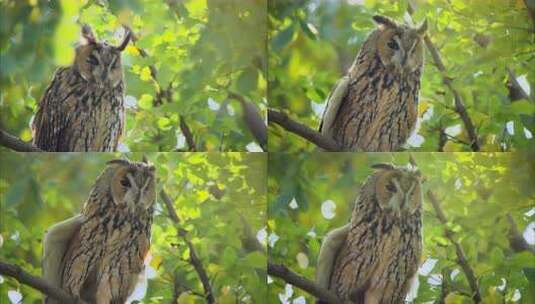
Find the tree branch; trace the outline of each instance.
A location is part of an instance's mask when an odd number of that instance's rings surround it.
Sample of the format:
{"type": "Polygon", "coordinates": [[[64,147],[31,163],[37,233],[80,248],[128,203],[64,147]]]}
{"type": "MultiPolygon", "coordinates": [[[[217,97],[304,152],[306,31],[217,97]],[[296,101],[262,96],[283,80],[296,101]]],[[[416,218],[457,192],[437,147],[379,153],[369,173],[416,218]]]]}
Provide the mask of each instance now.
{"type": "Polygon", "coordinates": [[[189,151],[195,151],[197,150],[195,142],[191,130],[185,120],[184,116],[180,115],[179,117],[180,121],[180,127],[181,131],[185,138],[189,149],[189,151]]]}
{"type": "Polygon", "coordinates": [[[245,217],[241,214],[240,213],[240,218],[242,222],[243,230],[243,235],[241,239],[242,245],[244,249],[248,252],[251,252],[256,251],[264,253],[266,252],[266,248],[260,243],[256,237],[255,232],[254,234],[253,229],[245,217]]]}
{"type": "MultiPolygon", "coordinates": [[[[480,294],[478,281],[476,277],[473,268],[469,264],[463,249],[460,243],[455,239],[452,231],[446,228],[445,233],[446,238],[454,245],[456,251],[457,261],[458,264],[462,269],[467,279],[470,286],[472,292],[471,296],[475,303],[480,303],[482,299],[480,294]]],[[[440,205],[440,203],[433,192],[430,190],[426,193],[435,211],[437,217],[442,224],[447,224],[448,222],[447,218],[440,205]]]]}
{"type": "MultiPolygon", "coordinates": [[[[453,87],[452,80],[446,74],[446,69],[439,52],[435,46],[427,34],[424,38],[424,42],[432,57],[436,67],[442,75],[442,80],[445,86],[451,91],[454,96],[455,106],[455,111],[460,117],[468,134],[470,140],[470,144],[473,151],[480,151],[480,143],[473,122],[467,112],[464,103],[463,99],[458,90],[453,87]]],[[[407,10],[410,16],[414,13],[415,9],[413,4],[409,0],[407,10]]]]}
{"type": "Polygon", "coordinates": [[[173,201],[163,189],[160,192],[160,196],[167,208],[169,215],[170,219],[177,225],[178,236],[182,238],[187,245],[189,250],[190,259],[189,261],[192,265],[196,271],[203,286],[207,303],[211,304],[215,303],[215,300],[210,281],[208,276],[197,254],[193,245],[187,236],[187,231],[178,227],[180,223],[180,219],[173,206],[173,201]]]}
{"type": "Polygon", "coordinates": [[[532,101],[531,97],[522,87],[518,81],[515,73],[509,66],[505,66],[508,73],[510,83],[517,93],[518,92],[523,99],[524,97],[527,101],[528,100],[532,101]]]}
{"type": "MultiPolygon", "coordinates": [[[[171,90],[172,87],[170,83],[166,89],[161,89],[163,88],[160,82],[158,81],[157,76],[158,73],[155,65],[148,65],[151,73],[151,77],[158,85],[159,90],[157,93],[156,99],[160,105],[165,98],[169,102],[171,102],[172,93],[171,90]]],[[[189,151],[196,151],[197,149],[191,129],[186,122],[182,114],[179,116],[180,121],[179,126],[182,133],[186,139],[186,143],[188,144],[189,151]]],[[[143,49],[137,46],[135,46],[141,57],[146,58],[150,55],[143,49]]],[[[132,39],[134,43],[137,41],[137,37],[134,34],[132,39]]]]}
{"type": "Polygon", "coordinates": [[[0,130],[0,145],[18,152],[43,152],[43,151],[35,146],[31,143],[22,141],[21,139],[6,132],[2,130],[0,130]]]}
{"type": "Polygon", "coordinates": [[[318,298],[331,304],[336,304],[347,303],[341,300],[338,296],[329,290],[316,285],[315,283],[303,277],[287,268],[285,265],[268,262],[268,274],[279,278],[292,285],[301,289],[318,298]]]}
{"type": "Polygon", "coordinates": [[[267,132],[267,128],[264,122],[264,120],[258,112],[258,110],[254,104],[248,101],[241,95],[237,93],[230,91],[228,94],[229,98],[235,99],[239,101],[241,105],[243,114],[243,118],[250,131],[264,151],[267,151],[267,143],[268,139],[267,132]]]}
{"type": "Polygon", "coordinates": [[[511,214],[512,213],[507,213],[507,219],[509,223],[510,227],[509,232],[509,242],[510,246],[513,251],[518,252],[527,251],[535,254],[535,246],[532,246],[526,242],[526,241],[518,229],[517,225],[514,219],[511,214]]]}
{"type": "Polygon", "coordinates": [[[61,303],[74,304],[85,304],[85,302],[72,296],[63,290],[51,285],[46,281],[42,278],[34,276],[26,272],[20,267],[16,265],[10,264],[0,261],[0,274],[11,277],[15,279],[19,282],[23,284],[27,285],[39,291],[45,295],[53,298],[60,301],[61,303]]]}
{"type": "Polygon", "coordinates": [[[271,123],[275,123],[279,125],[288,131],[300,136],[308,141],[313,143],[319,147],[324,149],[328,151],[342,151],[341,147],[333,140],[324,136],[320,133],[311,129],[307,126],[297,122],[293,120],[286,114],[276,110],[268,109],[268,121],[271,123]]]}

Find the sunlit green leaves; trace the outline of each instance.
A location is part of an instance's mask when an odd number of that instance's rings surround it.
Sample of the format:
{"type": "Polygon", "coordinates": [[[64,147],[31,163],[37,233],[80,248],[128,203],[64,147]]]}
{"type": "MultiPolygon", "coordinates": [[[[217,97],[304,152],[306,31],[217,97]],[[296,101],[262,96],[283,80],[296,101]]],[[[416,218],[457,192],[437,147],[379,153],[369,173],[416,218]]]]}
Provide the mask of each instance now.
{"type": "Polygon", "coordinates": [[[223,2],[134,0],[130,1],[51,1],[34,3],[15,1],[2,2],[2,72],[2,123],[8,131],[26,140],[32,139],[28,124],[35,111],[35,101],[40,99],[57,66],[71,64],[74,57],[74,48],[79,37],[80,25],[85,23],[91,26],[98,40],[105,40],[114,45],[124,38],[120,34],[122,25],[130,26],[136,38],[122,54],[122,63],[125,74],[126,94],[140,98],[137,111],[127,111],[127,129],[121,143],[131,151],[174,151],[179,143],[177,136],[181,131],[176,120],[166,123],[170,112],[183,115],[191,128],[198,150],[221,150],[246,151],[246,145],[255,141],[242,119],[238,102],[233,105],[235,112],[228,113],[226,105],[233,102],[228,97],[228,90],[237,93],[258,106],[261,116],[265,116],[266,96],[266,0],[249,1],[237,0],[223,2]],[[209,97],[226,106],[216,113],[205,106],[209,97]],[[151,104],[145,94],[153,97],[151,104]]]}
{"type": "MultiPolygon", "coordinates": [[[[535,74],[532,69],[526,69],[534,59],[532,43],[533,38],[523,25],[530,24],[521,1],[498,5],[481,2],[451,1],[438,0],[434,1],[411,1],[417,7],[413,17],[414,22],[420,22],[426,18],[429,25],[428,36],[437,48],[446,67],[446,76],[452,79],[454,86],[460,93],[480,139],[483,151],[508,151],[533,149],[532,135],[535,131],[533,121],[533,101],[511,101],[506,83],[508,78],[507,67],[512,68],[518,76],[526,75],[528,85],[535,83],[535,74]],[[515,121],[515,133],[512,137],[504,131],[509,121],[515,121]]],[[[312,1],[279,1],[270,5],[269,52],[270,106],[284,111],[313,129],[317,128],[320,117],[313,108],[324,101],[315,92],[328,94],[338,79],[347,72],[362,44],[375,26],[371,17],[377,14],[385,15],[403,23],[408,1],[334,1],[317,3],[312,1]],[[317,30],[318,34],[311,35],[311,26],[317,30]]],[[[442,83],[443,75],[435,66],[431,54],[426,50],[426,62],[420,90],[421,99],[433,105],[433,114],[423,121],[423,112],[420,113],[421,126],[417,132],[423,139],[422,147],[408,147],[416,151],[437,151],[439,147],[439,131],[444,128],[462,123],[460,116],[454,110],[452,93],[442,83]]],[[[305,141],[274,126],[270,128],[270,151],[311,151],[316,148],[305,141]]],[[[442,149],[446,151],[470,151],[469,139],[463,125],[463,131],[449,140],[442,149]]]]}
{"type": "MultiPolygon", "coordinates": [[[[155,217],[152,228],[151,265],[156,271],[156,277],[149,280],[149,287],[143,303],[166,303],[174,300],[173,282],[180,282],[180,286],[199,294],[204,292],[196,271],[189,261],[191,252],[185,242],[179,235],[179,230],[185,230],[210,279],[218,304],[229,298],[239,298],[241,303],[261,303],[266,297],[266,252],[260,248],[247,245],[247,240],[256,240],[256,233],[265,226],[266,218],[266,155],[261,154],[205,153],[144,153],[155,164],[158,181],[158,192],[163,188],[169,196],[181,222],[176,224],[170,219],[167,207],[158,196],[155,217]]],[[[141,159],[142,154],[33,154],[1,153],[0,190],[0,235],[2,239],[0,259],[18,265],[33,274],[40,275],[41,269],[42,240],[45,230],[53,224],[79,213],[92,185],[108,160],[125,156],[136,161],[141,159]]],[[[0,294],[3,298],[9,289],[19,290],[26,301],[33,302],[41,298],[40,293],[7,277],[3,277],[5,282],[0,283],[0,294]]],[[[204,303],[202,298],[196,295],[188,303],[204,303]]]]}
{"type": "MultiPolygon", "coordinates": [[[[437,219],[436,213],[427,196],[424,196],[423,243],[424,250],[422,263],[429,258],[436,259],[436,263],[429,273],[419,276],[419,286],[415,303],[426,303],[439,299],[442,295],[442,280],[447,283],[448,294],[444,295],[447,303],[473,303],[466,294],[470,289],[466,276],[458,262],[457,250],[447,234],[460,244],[468,263],[474,270],[485,303],[500,303],[501,299],[511,302],[517,292],[525,299],[531,295],[531,284],[526,275],[535,265],[532,252],[515,252],[510,245],[510,226],[507,219],[509,213],[513,216],[521,233],[534,220],[535,215],[525,216],[533,207],[532,198],[534,190],[526,185],[533,182],[533,172],[528,160],[534,155],[527,153],[506,154],[502,153],[418,153],[413,155],[426,181],[423,186],[424,193],[429,190],[434,192],[448,221],[445,225],[437,219]],[[500,287],[504,279],[507,283],[505,289],[500,287]]],[[[314,278],[316,264],[321,242],[328,232],[347,223],[361,185],[372,171],[371,164],[384,162],[405,165],[408,161],[408,153],[338,153],[334,159],[331,153],[302,153],[298,154],[277,154],[270,156],[269,197],[269,209],[268,234],[275,240],[271,250],[271,258],[276,262],[284,263],[292,269],[310,279],[314,278]],[[321,207],[330,200],[336,205],[334,218],[326,218],[321,207]]],[[[270,284],[270,303],[279,303],[278,294],[284,292],[285,284],[274,277],[274,282],[270,284]]],[[[294,289],[295,296],[304,295],[309,303],[314,299],[307,294],[294,289]]]]}

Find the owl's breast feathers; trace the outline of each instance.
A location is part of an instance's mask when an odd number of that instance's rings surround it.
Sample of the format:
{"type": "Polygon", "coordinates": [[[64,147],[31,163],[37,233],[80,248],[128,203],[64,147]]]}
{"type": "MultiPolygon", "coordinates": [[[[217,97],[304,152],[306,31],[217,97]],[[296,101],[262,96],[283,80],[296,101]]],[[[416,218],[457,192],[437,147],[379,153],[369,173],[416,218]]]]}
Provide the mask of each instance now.
{"type": "Polygon", "coordinates": [[[366,204],[357,202],[351,221],[351,228],[348,237],[337,258],[331,278],[330,289],[334,290],[340,296],[360,303],[366,297],[382,304],[391,303],[402,303],[418,267],[422,249],[421,218],[420,210],[409,216],[399,218],[381,211],[378,204],[366,204]]]}
{"type": "Polygon", "coordinates": [[[418,69],[412,73],[401,75],[384,66],[376,53],[370,53],[362,50],[349,72],[350,82],[347,94],[342,102],[333,126],[333,135],[335,140],[348,150],[375,151],[396,151],[404,144],[416,126],[421,71],[418,69]]]}
{"type": "Polygon", "coordinates": [[[124,104],[123,97],[124,85],[121,81],[116,87],[100,87],[84,79],[71,67],[58,69],[39,103],[38,110],[32,125],[34,136],[34,144],[40,148],[49,151],[115,151],[124,127],[124,104]]]}
{"type": "Polygon", "coordinates": [[[131,293],[137,282],[137,278],[144,268],[144,260],[149,250],[153,208],[138,214],[128,212],[123,208],[114,204],[110,197],[107,202],[101,200],[101,196],[93,191],[82,212],[86,219],[83,223],[76,239],[71,245],[65,256],[65,266],[63,272],[63,287],[74,294],[81,290],[97,290],[92,296],[102,297],[124,302],[131,293]]]}

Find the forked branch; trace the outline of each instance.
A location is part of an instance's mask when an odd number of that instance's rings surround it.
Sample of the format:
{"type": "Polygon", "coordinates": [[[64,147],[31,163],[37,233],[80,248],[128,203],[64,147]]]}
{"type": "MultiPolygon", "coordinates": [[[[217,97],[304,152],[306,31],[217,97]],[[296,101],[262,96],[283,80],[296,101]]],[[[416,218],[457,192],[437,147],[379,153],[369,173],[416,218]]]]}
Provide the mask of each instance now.
{"type": "MultiPolygon", "coordinates": [[[[178,227],[177,226],[178,236],[187,244],[189,251],[190,259],[189,261],[192,265],[197,273],[202,284],[205,293],[204,295],[206,299],[207,303],[211,304],[215,303],[215,300],[212,287],[208,276],[206,271],[203,266],[201,261],[199,258],[193,245],[189,239],[186,231],[178,227]]],[[[175,225],[179,226],[180,220],[173,205],[173,201],[166,192],[162,189],[160,193],[160,196],[166,207],[168,211],[170,219],[172,220],[175,225]]]]}
{"type": "MultiPolygon", "coordinates": [[[[470,264],[469,265],[468,260],[461,244],[456,240],[452,231],[446,228],[445,233],[446,238],[454,245],[456,253],[457,258],[457,262],[463,271],[467,279],[470,286],[472,292],[471,296],[475,303],[480,303],[482,299],[479,289],[479,284],[474,271],[470,264]]],[[[432,205],[436,215],[440,222],[445,225],[449,222],[444,212],[441,207],[440,203],[433,192],[430,189],[427,193],[428,198],[432,205]]]]}
{"type": "MultiPolygon", "coordinates": [[[[480,151],[480,143],[474,124],[467,111],[462,97],[458,90],[453,86],[452,81],[447,75],[446,68],[441,58],[441,56],[438,50],[432,42],[428,35],[424,35],[424,42],[433,59],[435,65],[441,74],[443,83],[452,93],[454,97],[455,111],[461,119],[470,140],[470,146],[473,151],[480,151]]],[[[414,13],[415,9],[414,6],[409,0],[407,10],[410,16],[414,13]]]]}

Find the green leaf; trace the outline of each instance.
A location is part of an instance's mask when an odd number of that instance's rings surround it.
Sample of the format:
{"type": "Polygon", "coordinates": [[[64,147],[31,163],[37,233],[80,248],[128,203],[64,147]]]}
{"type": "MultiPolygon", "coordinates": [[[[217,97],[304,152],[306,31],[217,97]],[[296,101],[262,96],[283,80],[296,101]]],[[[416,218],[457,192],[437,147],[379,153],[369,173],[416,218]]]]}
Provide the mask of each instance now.
{"type": "Polygon", "coordinates": [[[143,94],[139,99],[138,104],[140,108],[144,110],[148,110],[152,108],[153,104],[153,98],[152,96],[147,94],[143,94]]]}
{"type": "Polygon", "coordinates": [[[511,104],[511,110],[513,114],[523,114],[530,115],[535,113],[535,105],[534,103],[524,99],[525,100],[522,100],[516,101],[511,104]]]}
{"type": "Polygon", "coordinates": [[[525,267],[524,269],[523,267],[523,272],[527,279],[531,282],[535,282],[535,268],[531,267],[525,267]]]}
{"type": "Polygon", "coordinates": [[[278,51],[283,48],[289,43],[292,41],[294,35],[295,29],[293,23],[285,29],[280,32],[273,38],[272,43],[273,51],[278,51]]]}
{"type": "Polygon", "coordinates": [[[258,81],[258,74],[257,70],[253,67],[244,70],[240,75],[237,81],[237,87],[240,93],[248,94],[256,89],[258,81]]]}

